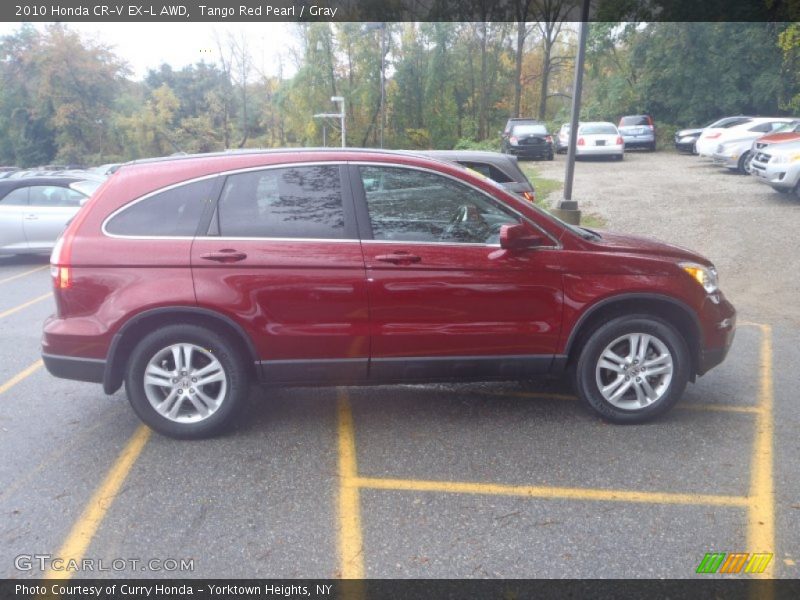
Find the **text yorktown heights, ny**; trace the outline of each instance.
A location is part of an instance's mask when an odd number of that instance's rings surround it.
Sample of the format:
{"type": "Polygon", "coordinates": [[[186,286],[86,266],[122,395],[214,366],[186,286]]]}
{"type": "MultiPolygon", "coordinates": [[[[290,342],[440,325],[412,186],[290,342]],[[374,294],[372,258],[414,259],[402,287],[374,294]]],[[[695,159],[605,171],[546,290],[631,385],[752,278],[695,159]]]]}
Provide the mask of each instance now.
{"type": "Polygon", "coordinates": [[[154,584],[142,585],[126,584],[90,585],[57,583],[49,585],[37,585],[15,584],[15,595],[34,595],[45,596],[49,594],[57,596],[82,596],[86,597],[129,596],[140,598],[204,595],[237,597],[242,595],[287,598],[308,596],[327,596],[332,594],[333,584],[325,584],[312,586],[292,584],[288,585],[280,584],[213,584],[199,585],[195,583],[189,584],[154,584]]]}

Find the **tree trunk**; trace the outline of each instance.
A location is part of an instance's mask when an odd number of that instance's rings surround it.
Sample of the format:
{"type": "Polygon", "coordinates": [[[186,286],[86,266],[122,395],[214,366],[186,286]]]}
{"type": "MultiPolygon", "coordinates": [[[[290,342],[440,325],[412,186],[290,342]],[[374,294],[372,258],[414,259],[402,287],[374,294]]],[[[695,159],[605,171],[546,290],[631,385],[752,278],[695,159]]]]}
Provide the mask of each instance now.
{"type": "Polygon", "coordinates": [[[517,40],[515,62],[514,95],[514,107],[512,116],[516,117],[520,117],[521,104],[522,84],[521,78],[525,38],[526,32],[525,22],[517,22],[517,40]]]}

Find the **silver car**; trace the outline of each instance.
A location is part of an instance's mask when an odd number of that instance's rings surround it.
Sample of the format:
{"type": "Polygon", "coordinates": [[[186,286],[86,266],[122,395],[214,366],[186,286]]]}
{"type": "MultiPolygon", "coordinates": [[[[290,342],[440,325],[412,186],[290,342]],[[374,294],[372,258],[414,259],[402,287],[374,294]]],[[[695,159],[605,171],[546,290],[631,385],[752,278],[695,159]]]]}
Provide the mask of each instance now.
{"type": "Polygon", "coordinates": [[[768,184],[775,190],[782,193],[789,193],[793,191],[800,198],[800,141],[783,143],[771,144],[758,150],[751,163],[751,173],[758,181],[768,184]]]}
{"type": "Polygon", "coordinates": [[[101,179],[87,179],[72,177],[47,176],[0,180],[0,254],[28,254],[47,253],[51,251],[58,236],[97,187],[102,183],[101,179]]]}

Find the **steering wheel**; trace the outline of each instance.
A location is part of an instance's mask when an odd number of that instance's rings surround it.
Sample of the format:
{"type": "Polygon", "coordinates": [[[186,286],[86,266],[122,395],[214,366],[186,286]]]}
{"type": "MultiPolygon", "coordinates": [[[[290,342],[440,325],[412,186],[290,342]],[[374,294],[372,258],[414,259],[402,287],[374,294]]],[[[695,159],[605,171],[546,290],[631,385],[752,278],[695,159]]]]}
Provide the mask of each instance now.
{"type": "Polygon", "coordinates": [[[445,237],[450,238],[457,237],[457,232],[463,231],[473,236],[487,229],[488,225],[478,210],[474,205],[460,205],[450,220],[444,232],[445,237]]]}

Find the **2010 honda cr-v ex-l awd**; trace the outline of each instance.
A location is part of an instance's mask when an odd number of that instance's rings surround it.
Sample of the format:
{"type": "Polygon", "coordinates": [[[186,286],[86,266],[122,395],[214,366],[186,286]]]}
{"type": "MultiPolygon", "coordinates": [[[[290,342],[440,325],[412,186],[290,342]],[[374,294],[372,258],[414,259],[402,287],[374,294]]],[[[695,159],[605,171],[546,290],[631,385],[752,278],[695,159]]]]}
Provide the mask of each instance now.
{"type": "Polygon", "coordinates": [[[735,310],[718,289],[716,269],[707,259],[684,249],[635,236],[596,232],[564,224],[487,179],[453,164],[404,153],[344,149],[261,151],[202,155],[131,163],[118,170],[83,207],[61,237],[51,257],[57,311],[44,325],[43,360],[55,376],[101,383],[109,395],[124,385],[133,410],[153,429],[173,437],[200,437],[220,431],[245,402],[251,382],[273,385],[346,385],[453,381],[526,379],[542,374],[571,373],[579,396],[602,417],[617,423],[637,423],[661,414],[676,403],[688,382],[723,361],[735,334],[735,310]]]}

